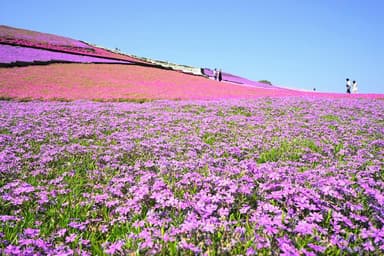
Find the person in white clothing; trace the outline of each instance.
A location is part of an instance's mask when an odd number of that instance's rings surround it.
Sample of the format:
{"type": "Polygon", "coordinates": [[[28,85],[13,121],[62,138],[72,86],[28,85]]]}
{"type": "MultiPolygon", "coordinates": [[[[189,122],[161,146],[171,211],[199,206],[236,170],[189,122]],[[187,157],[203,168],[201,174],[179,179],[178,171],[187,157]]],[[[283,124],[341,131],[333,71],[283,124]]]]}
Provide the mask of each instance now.
{"type": "Polygon", "coordinates": [[[352,93],[357,93],[358,91],[357,81],[356,83],[355,79],[352,84],[352,93]]]}
{"type": "Polygon", "coordinates": [[[218,74],[216,67],[213,71],[213,76],[214,80],[217,80],[217,72],[218,74]]]}

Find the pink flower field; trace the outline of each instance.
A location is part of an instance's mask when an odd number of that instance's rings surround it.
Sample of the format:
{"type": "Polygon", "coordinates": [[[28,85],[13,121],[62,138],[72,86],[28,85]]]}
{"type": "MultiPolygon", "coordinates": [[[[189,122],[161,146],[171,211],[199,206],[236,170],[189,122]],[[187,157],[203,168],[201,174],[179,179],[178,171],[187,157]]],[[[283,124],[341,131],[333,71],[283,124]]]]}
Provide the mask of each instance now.
{"type": "MultiPolygon", "coordinates": [[[[19,68],[0,69],[0,75],[2,78],[0,84],[0,94],[7,97],[18,98],[35,98],[50,99],[54,98],[77,99],[112,99],[123,98],[172,99],[204,99],[250,97],[276,94],[275,90],[256,89],[229,84],[216,82],[202,77],[189,75],[179,72],[154,68],[126,65],[79,64],[56,64],[47,66],[34,66],[19,68]]],[[[280,91],[279,94],[289,94],[289,91],[280,91]]]]}
{"type": "Polygon", "coordinates": [[[0,101],[0,255],[12,256],[17,255],[117,255],[286,255],[308,256],[325,255],[384,255],[384,101],[371,99],[325,99],[305,97],[281,97],[246,100],[188,101],[156,101],[143,103],[74,101],[74,102],[38,101],[26,102],[0,101]]]}

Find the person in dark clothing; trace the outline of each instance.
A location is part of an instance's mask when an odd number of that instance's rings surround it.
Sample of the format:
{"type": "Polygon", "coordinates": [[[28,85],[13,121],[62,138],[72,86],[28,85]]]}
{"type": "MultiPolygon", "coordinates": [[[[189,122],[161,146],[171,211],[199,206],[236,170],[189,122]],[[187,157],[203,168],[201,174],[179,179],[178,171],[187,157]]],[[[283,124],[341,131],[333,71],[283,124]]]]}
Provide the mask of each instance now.
{"type": "Polygon", "coordinates": [[[221,83],[222,79],[222,73],[221,68],[218,73],[218,79],[221,83]]]}
{"type": "Polygon", "coordinates": [[[351,84],[349,78],[346,78],[346,91],[349,95],[351,92],[351,84]]]}

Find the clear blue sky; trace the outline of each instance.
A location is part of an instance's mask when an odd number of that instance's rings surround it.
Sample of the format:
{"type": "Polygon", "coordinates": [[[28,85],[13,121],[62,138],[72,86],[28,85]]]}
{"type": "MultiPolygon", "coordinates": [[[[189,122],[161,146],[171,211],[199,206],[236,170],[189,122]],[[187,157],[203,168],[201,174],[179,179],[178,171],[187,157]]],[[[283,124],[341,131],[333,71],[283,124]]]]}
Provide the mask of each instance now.
{"type": "Polygon", "coordinates": [[[225,71],[255,80],[267,79],[278,85],[295,88],[308,89],[316,87],[318,91],[345,92],[345,77],[358,81],[360,93],[384,93],[384,0],[227,0],[218,1],[196,0],[192,1],[184,0],[123,0],[119,1],[75,0],[56,1],[52,0],[28,0],[0,1],[0,24],[66,36],[111,48],[118,48],[125,52],[151,58],[200,67],[221,68],[225,71]]]}

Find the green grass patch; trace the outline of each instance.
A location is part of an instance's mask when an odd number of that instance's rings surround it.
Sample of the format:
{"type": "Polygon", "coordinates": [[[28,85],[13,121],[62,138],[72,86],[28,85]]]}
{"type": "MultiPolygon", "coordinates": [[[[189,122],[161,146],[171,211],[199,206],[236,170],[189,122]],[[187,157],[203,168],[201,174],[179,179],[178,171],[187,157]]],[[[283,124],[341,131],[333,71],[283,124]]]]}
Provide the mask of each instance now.
{"type": "Polygon", "coordinates": [[[182,105],[183,112],[187,112],[197,114],[197,115],[207,112],[207,108],[205,106],[191,105],[184,105],[183,107],[182,105]]]}
{"type": "Polygon", "coordinates": [[[252,116],[252,112],[248,109],[244,107],[240,106],[234,106],[230,108],[229,113],[231,115],[240,115],[248,117],[252,116]]]}
{"type": "Polygon", "coordinates": [[[335,115],[329,114],[330,115],[325,115],[321,116],[321,119],[325,121],[330,121],[328,122],[333,121],[340,122],[340,117],[335,115]]]}
{"type": "Polygon", "coordinates": [[[218,142],[222,141],[224,137],[224,135],[220,133],[215,133],[207,132],[203,134],[202,139],[203,142],[211,146],[218,142]]]}
{"type": "Polygon", "coordinates": [[[8,135],[13,133],[7,128],[0,128],[0,134],[5,134],[8,135]]]}
{"type": "Polygon", "coordinates": [[[276,162],[281,160],[300,161],[301,157],[305,150],[309,149],[314,152],[320,153],[322,151],[320,147],[316,145],[316,143],[308,139],[295,139],[291,141],[282,140],[278,145],[273,147],[269,149],[264,150],[259,156],[257,163],[276,162]]]}

